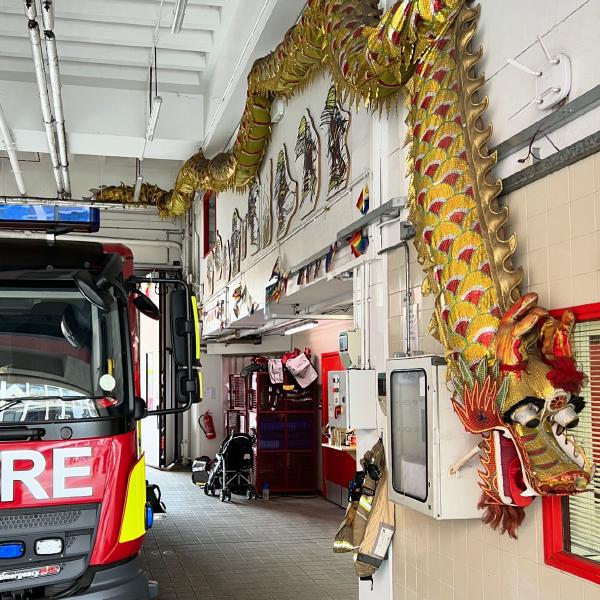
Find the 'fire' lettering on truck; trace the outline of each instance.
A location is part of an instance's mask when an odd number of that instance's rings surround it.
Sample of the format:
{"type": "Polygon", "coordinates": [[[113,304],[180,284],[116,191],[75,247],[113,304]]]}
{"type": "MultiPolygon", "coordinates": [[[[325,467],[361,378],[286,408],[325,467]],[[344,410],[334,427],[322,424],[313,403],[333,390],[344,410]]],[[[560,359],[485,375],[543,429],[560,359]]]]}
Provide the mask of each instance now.
{"type": "Polygon", "coordinates": [[[13,502],[15,498],[15,487],[19,483],[28,489],[29,493],[37,500],[46,500],[52,498],[81,498],[93,496],[92,486],[76,486],[82,483],[81,479],[86,478],[88,483],[92,475],[91,460],[83,461],[92,458],[92,448],[88,446],[56,448],[52,450],[52,489],[45,489],[40,481],[49,466],[43,453],[30,449],[0,451],[0,502],[13,502]],[[77,466],[68,464],[68,460],[77,459],[77,466]]]}

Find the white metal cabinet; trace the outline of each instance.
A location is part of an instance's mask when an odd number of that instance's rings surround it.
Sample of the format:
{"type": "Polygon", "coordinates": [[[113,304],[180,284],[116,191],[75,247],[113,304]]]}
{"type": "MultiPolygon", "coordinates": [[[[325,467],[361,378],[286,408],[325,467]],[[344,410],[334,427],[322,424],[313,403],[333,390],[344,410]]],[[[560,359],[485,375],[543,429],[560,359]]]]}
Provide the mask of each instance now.
{"type": "Polygon", "coordinates": [[[388,465],[390,476],[389,496],[391,500],[438,519],[480,518],[477,505],[480,493],[477,472],[480,465],[477,457],[463,467],[457,475],[450,475],[449,470],[454,463],[469,452],[479,441],[477,437],[466,432],[452,408],[450,391],[446,382],[446,366],[443,357],[429,355],[388,360],[386,373],[388,405],[386,431],[388,443],[388,465]]]}

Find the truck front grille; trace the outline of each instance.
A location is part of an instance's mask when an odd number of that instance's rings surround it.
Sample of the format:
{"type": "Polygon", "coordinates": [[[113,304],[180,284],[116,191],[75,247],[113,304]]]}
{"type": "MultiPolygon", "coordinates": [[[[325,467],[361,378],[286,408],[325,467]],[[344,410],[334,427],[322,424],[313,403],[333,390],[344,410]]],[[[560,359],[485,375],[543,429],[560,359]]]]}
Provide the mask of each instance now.
{"type": "Polygon", "coordinates": [[[75,510],[65,510],[50,512],[43,511],[26,514],[12,514],[4,516],[0,516],[0,531],[24,530],[34,528],[51,528],[67,527],[75,523],[82,517],[82,510],[73,509],[75,510]]]}

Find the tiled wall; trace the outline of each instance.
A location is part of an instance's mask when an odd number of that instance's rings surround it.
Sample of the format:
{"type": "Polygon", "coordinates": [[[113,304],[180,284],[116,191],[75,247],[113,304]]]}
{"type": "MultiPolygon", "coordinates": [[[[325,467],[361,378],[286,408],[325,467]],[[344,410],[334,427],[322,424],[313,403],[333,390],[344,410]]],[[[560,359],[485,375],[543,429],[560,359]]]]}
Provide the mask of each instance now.
{"type": "Polygon", "coordinates": [[[574,164],[509,195],[504,199],[510,210],[510,229],[518,235],[518,249],[515,262],[522,265],[525,271],[524,287],[539,294],[541,304],[553,309],[595,302],[600,298],[599,280],[600,260],[600,153],[574,164]]]}
{"type": "MultiPolygon", "coordinates": [[[[519,532],[518,541],[500,535],[476,520],[447,522],[435,521],[398,505],[396,509],[397,529],[393,544],[394,600],[600,600],[600,587],[544,565],[541,502],[537,499],[527,511],[527,517],[519,532]]],[[[522,289],[539,292],[541,306],[556,308],[600,301],[600,154],[574,164],[504,198],[510,209],[510,230],[518,234],[518,253],[514,261],[525,268],[525,277],[522,289]]],[[[389,355],[403,350],[404,255],[401,248],[390,254],[388,264],[389,306],[389,355]]],[[[411,285],[414,303],[418,304],[419,349],[428,352],[441,352],[441,346],[428,335],[427,329],[433,306],[433,298],[422,298],[420,292],[422,273],[415,259],[415,249],[411,248],[411,285]]]]}

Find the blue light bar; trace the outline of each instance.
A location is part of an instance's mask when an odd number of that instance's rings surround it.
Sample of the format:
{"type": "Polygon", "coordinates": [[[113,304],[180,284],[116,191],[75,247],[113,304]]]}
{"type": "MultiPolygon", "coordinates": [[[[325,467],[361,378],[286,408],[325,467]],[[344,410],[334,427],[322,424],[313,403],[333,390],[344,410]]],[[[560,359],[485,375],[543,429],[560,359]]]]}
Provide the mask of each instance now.
{"type": "Polygon", "coordinates": [[[98,208],[79,206],[58,206],[27,204],[7,204],[0,206],[0,229],[35,230],[49,231],[59,228],[66,228],[71,231],[93,233],[98,231],[100,226],[100,213],[98,208]]]}
{"type": "Polygon", "coordinates": [[[21,558],[25,553],[25,547],[24,543],[20,542],[6,542],[4,543],[0,543],[0,559],[14,559],[21,558]]]}

